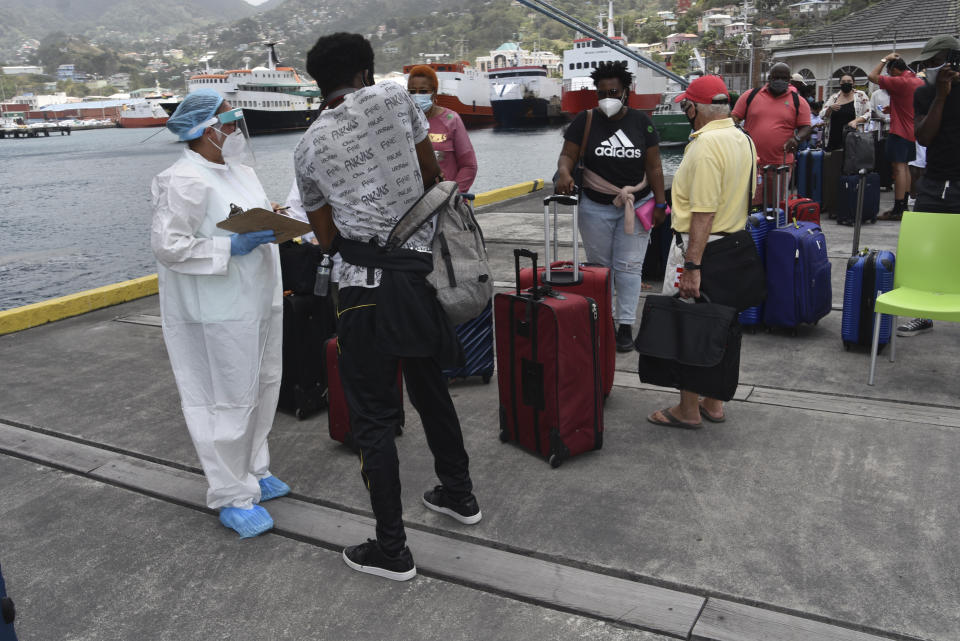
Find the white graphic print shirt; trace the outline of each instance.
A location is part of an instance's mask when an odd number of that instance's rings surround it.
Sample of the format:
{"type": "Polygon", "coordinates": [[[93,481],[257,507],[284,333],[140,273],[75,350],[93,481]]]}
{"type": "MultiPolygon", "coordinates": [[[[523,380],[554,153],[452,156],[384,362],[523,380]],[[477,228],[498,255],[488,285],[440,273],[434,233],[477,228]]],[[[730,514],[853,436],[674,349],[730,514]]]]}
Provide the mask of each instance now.
{"type": "MultiPolygon", "coordinates": [[[[375,236],[381,244],[398,220],[423,193],[423,183],[415,148],[428,134],[428,121],[402,86],[393,82],[384,82],[349,93],[337,107],[324,110],[300,140],[294,154],[296,178],[304,209],[311,212],[329,203],[332,207],[334,223],[343,237],[364,242],[375,236]]],[[[382,270],[377,269],[373,283],[368,283],[366,268],[343,262],[339,287],[358,286],[374,287],[379,285],[382,270]]],[[[420,251],[429,251],[433,232],[431,225],[425,225],[403,246],[420,251]]]]}

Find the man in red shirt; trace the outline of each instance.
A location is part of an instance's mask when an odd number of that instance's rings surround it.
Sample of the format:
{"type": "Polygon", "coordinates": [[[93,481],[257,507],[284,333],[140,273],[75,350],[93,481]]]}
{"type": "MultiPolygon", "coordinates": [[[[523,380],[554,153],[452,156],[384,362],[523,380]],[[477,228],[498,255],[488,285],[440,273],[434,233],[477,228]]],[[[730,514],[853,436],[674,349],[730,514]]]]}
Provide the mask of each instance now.
{"type": "MultiPolygon", "coordinates": [[[[768,164],[778,166],[784,163],[791,167],[797,146],[811,134],[811,115],[809,103],[798,94],[795,88],[791,86],[791,69],[786,63],[776,63],[768,73],[768,83],[759,89],[753,89],[741,95],[731,114],[736,123],[743,122],[743,128],[751,135],[756,147],[759,169],[768,164]]],[[[763,190],[758,188],[754,199],[755,204],[762,200],[763,190]]],[[[758,170],[758,183],[762,178],[762,171],[758,170]]],[[[782,198],[786,199],[786,192],[781,190],[782,198]]],[[[789,184],[789,173],[784,184],[789,184]]],[[[774,198],[775,192],[771,191],[770,198],[774,198]]]]}
{"type": "Polygon", "coordinates": [[[886,154],[893,168],[895,200],[894,207],[879,216],[879,220],[900,220],[907,205],[907,196],[910,186],[910,178],[908,163],[914,160],[916,152],[914,129],[914,91],[924,84],[907,66],[898,53],[891,53],[882,58],[875,68],[868,74],[868,79],[886,91],[890,97],[891,124],[886,146],[886,154]],[[889,75],[881,75],[884,65],[889,75]]]}

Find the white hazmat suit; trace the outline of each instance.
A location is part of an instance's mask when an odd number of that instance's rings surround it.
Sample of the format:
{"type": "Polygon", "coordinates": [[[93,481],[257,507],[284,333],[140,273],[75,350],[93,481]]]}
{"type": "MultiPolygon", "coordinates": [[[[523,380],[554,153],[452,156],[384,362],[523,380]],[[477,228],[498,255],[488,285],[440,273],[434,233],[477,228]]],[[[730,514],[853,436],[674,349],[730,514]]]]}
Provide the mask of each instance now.
{"type": "Polygon", "coordinates": [[[270,476],[267,437],[274,419],[281,379],[282,289],[277,245],[264,243],[245,255],[231,256],[231,233],[216,227],[216,223],[226,218],[232,202],[246,209],[254,207],[272,208],[254,170],[241,164],[216,164],[187,148],[182,159],[155,177],[151,187],[154,211],[150,244],[158,261],[159,289],[163,334],[180,396],[185,420],[209,484],[207,503],[210,508],[234,507],[248,510],[261,499],[258,480],[270,476]]]}

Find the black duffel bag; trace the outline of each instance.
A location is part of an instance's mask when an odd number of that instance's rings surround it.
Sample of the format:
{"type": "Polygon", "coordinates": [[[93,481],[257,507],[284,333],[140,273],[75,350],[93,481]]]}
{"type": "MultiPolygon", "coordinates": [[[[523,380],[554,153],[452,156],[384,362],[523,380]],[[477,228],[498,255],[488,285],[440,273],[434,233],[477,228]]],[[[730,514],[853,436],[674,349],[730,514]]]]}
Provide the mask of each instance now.
{"type": "Polygon", "coordinates": [[[648,296],[644,305],[639,332],[634,344],[639,354],[638,372],[640,380],[645,383],[695,392],[705,397],[726,401],[733,399],[739,380],[739,367],[742,332],[737,319],[737,310],[730,306],[707,302],[703,298],[694,303],[684,301],[677,296],[648,296]]]}
{"type": "Polygon", "coordinates": [[[323,253],[319,245],[314,245],[310,243],[299,243],[292,240],[278,244],[281,270],[282,286],[284,291],[291,291],[295,294],[313,294],[317,276],[317,268],[322,258],[323,253]]]}

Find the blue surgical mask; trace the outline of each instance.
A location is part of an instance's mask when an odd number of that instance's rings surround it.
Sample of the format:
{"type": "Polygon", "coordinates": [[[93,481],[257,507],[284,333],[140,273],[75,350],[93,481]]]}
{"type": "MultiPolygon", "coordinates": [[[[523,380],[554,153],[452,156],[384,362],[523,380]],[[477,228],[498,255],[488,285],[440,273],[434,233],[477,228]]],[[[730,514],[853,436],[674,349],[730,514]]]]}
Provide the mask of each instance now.
{"type": "Polygon", "coordinates": [[[413,94],[412,96],[417,105],[425,112],[429,110],[432,106],[433,102],[433,94],[431,93],[429,94],[413,94]]]}

